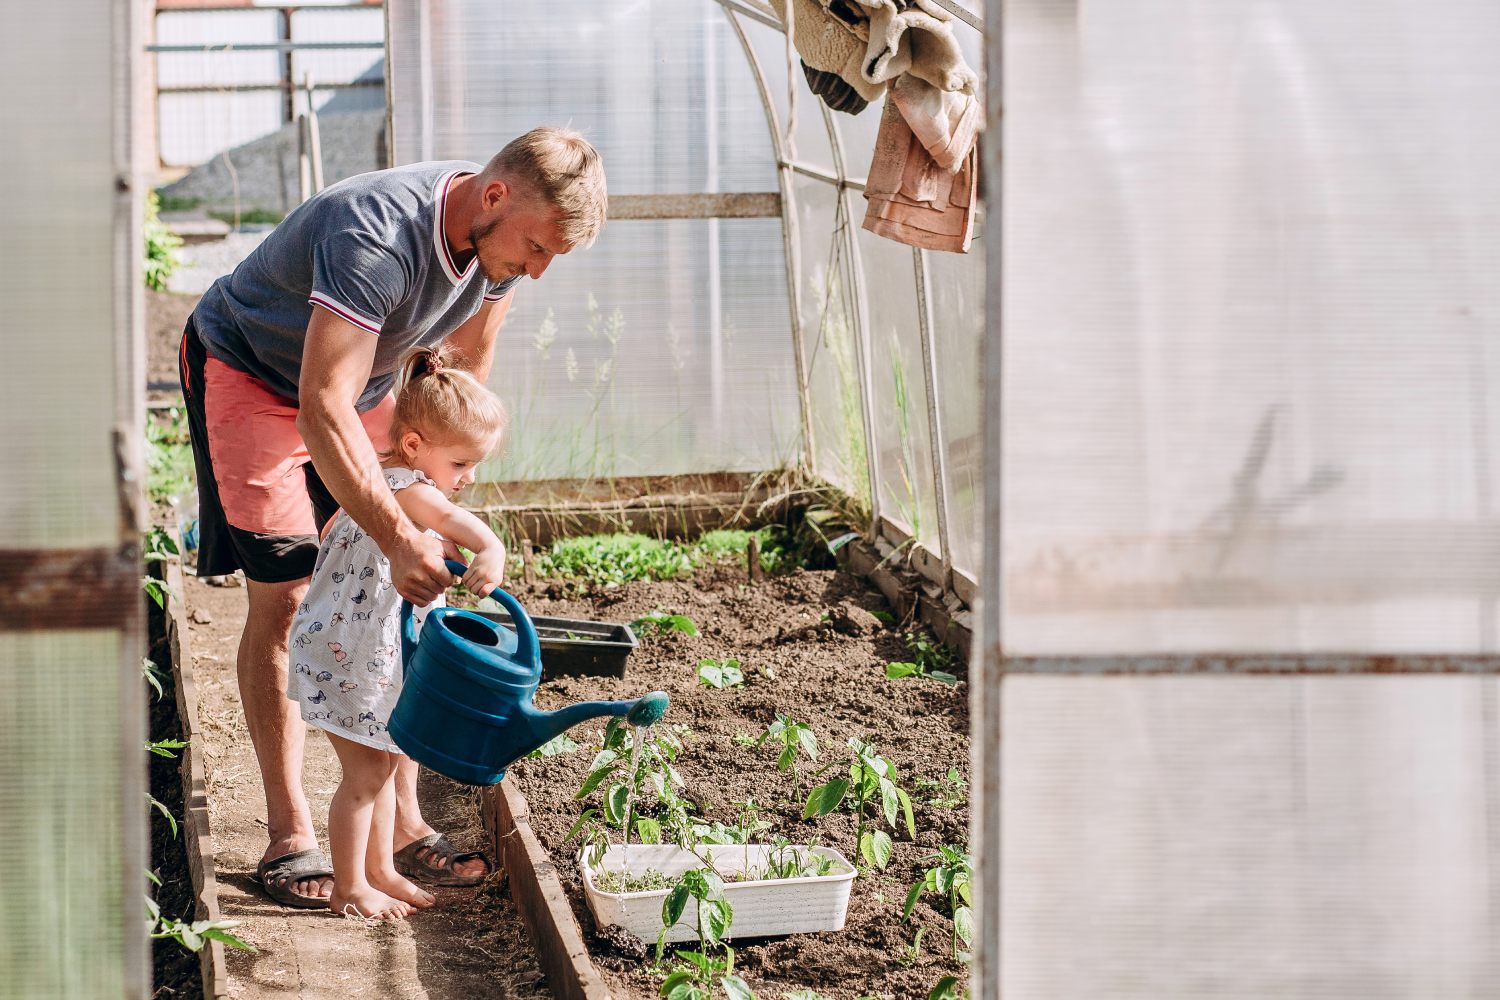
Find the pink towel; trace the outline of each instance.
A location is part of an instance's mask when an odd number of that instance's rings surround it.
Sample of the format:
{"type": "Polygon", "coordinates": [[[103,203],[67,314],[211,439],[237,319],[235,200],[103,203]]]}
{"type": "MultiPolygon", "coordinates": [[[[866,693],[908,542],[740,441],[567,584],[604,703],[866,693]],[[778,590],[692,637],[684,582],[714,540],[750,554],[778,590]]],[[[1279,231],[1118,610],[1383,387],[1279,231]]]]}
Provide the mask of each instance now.
{"type": "Polygon", "coordinates": [[[971,95],[943,91],[907,74],[897,79],[890,89],[881,120],[865,192],[868,203],[864,229],[911,246],[962,253],[968,250],[972,238],[977,180],[977,134],[983,122],[979,102],[971,95]]]}

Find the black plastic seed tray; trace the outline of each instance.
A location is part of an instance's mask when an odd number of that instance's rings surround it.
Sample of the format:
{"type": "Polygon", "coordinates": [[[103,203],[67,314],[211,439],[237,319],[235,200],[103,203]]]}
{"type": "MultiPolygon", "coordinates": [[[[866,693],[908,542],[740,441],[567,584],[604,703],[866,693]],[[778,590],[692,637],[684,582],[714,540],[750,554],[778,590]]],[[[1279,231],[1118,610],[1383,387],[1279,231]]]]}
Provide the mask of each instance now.
{"type": "MultiPolygon", "coordinates": [[[[627,658],[639,643],[629,625],[573,619],[533,616],[532,621],[538,635],[544,676],[625,676],[627,658]]],[[[478,613],[509,628],[514,628],[510,615],[505,612],[478,611],[478,613]]]]}

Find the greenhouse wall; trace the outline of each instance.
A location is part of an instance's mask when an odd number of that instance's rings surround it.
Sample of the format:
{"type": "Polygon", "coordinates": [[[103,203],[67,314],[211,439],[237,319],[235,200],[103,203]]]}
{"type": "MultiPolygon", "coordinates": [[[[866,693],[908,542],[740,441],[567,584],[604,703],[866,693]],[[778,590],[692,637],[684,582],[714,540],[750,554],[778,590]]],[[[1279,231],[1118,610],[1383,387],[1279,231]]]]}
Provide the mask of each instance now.
{"type": "MultiPolygon", "coordinates": [[[[491,384],[511,406],[514,421],[508,455],[485,470],[486,478],[502,480],[768,470],[797,463],[801,439],[780,214],[765,218],[610,219],[597,245],[556,259],[540,286],[520,285],[501,337],[491,384]]],[[[392,136],[396,162],[462,157],[483,163],[511,139],[542,123],[580,129],[603,153],[612,201],[624,196],[777,192],[777,173],[762,103],[739,41],[718,5],[697,0],[631,5],[568,2],[519,10],[475,0],[388,4],[392,73],[392,136]]]]}
{"type": "Polygon", "coordinates": [[[986,534],[986,609],[976,702],[978,782],[992,798],[979,811],[981,853],[1003,845],[1003,863],[981,874],[982,982],[1010,997],[1302,998],[1495,997],[1500,977],[1500,686],[1496,656],[1500,541],[1493,503],[1497,299],[1492,274],[1500,248],[1495,176],[1500,150],[1487,113],[1500,95],[1500,10],[1473,0],[1425,8],[1399,2],[1102,3],[1027,0],[1009,4],[990,67],[1004,59],[1004,258],[988,289],[1004,288],[1003,358],[991,358],[990,415],[986,476],[1004,500],[986,534]]]}
{"type": "Polygon", "coordinates": [[[42,1000],[83,997],[143,998],[149,994],[145,929],[146,822],[142,572],[139,513],[144,366],[140,348],[141,270],[138,240],[145,189],[138,184],[146,94],[138,82],[145,23],[140,5],[88,0],[72,4],[9,4],[0,15],[8,56],[0,62],[0,173],[17,192],[0,204],[0,230],[8,241],[0,281],[5,310],[7,387],[2,400],[7,484],[0,496],[0,647],[0,839],[7,847],[0,865],[0,995],[42,1000]],[[69,79],[60,86],[56,59],[66,51],[69,79]]]}

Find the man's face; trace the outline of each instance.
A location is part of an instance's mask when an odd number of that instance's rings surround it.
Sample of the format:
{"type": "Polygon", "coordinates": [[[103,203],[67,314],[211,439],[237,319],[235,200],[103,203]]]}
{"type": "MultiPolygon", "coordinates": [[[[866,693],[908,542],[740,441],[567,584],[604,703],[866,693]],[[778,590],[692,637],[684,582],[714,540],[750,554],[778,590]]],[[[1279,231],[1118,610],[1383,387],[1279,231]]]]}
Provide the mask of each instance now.
{"type": "Polygon", "coordinates": [[[544,273],[555,255],[568,252],[570,248],[562,238],[555,208],[537,199],[525,197],[513,187],[497,193],[494,189],[503,185],[493,185],[483,194],[484,209],[471,227],[470,235],[481,270],[489,281],[498,282],[523,275],[536,279],[544,273]]]}

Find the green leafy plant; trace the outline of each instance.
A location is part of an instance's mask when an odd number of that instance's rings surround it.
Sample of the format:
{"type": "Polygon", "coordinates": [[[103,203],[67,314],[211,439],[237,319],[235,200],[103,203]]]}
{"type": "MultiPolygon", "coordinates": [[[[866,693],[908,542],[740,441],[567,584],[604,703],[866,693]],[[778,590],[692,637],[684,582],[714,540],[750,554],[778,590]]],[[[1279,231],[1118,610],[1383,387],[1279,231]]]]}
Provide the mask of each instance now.
{"type": "Polygon", "coordinates": [[[155,900],[146,896],[148,934],[151,939],[172,939],[191,952],[199,952],[210,941],[217,940],[231,947],[254,953],[256,948],[230,932],[241,923],[237,920],[203,920],[187,923],[163,916],[155,900]]]}
{"type": "Polygon", "coordinates": [[[179,554],[179,549],[176,541],[170,532],[160,525],[153,525],[148,528],[145,538],[143,559],[147,562],[163,561],[171,557],[179,554]]]}
{"type": "Polygon", "coordinates": [[[142,579],[142,586],[145,592],[159,608],[164,608],[167,596],[177,597],[171,589],[164,581],[145,575],[142,579]]]}
{"type": "Polygon", "coordinates": [[[892,830],[896,830],[898,814],[903,817],[910,837],[916,836],[910,796],[896,783],[897,773],[893,763],[879,755],[872,743],[852,737],[847,744],[852,752],[848,779],[836,778],[817,786],[810,792],[803,811],[803,819],[825,815],[835,810],[848,798],[857,820],[856,840],[858,853],[870,865],[883,871],[888,864],[895,845],[891,837],[885,830],[868,826],[871,819],[883,816],[892,830]],[[877,809],[874,818],[870,814],[871,805],[877,809]]]}
{"type": "Polygon", "coordinates": [[[580,746],[565,733],[561,733],[525,755],[529,759],[540,759],[572,752],[579,750],[580,746]]]}
{"type": "Polygon", "coordinates": [[[767,859],[766,869],[759,876],[765,879],[783,879],[830,875],[838,866],[837,859],[814,851],[815,844],[808,845],[806,849],[793,845],[785,837],[777,836],[773,840],[767,859]]]}
{"type": "Polygon", "coordinates": [[[795,768],[798,750],[811,761],[816,762],[818,754],[817,740],[812,728],[778,711],[775,719],[755,741],[755,746],[761,746],[769,742],[774,746],[780,746],[777,763],[778,771],[792,770],[794,779],[798,779],[795,768]]]}
{"type": "Polygon", "coordinates": [[[700,659],[697,671],[699,682],[704,686],[719,690],[743,686],[744,678],[740,663],[737,659],[716,660],[711,658],[700,659]]]}
{"type": "Polygon", "coordinates": [[[630,627],[644,636],[654,633],[660,635],[672,632],[678,632],[689,635],[698,635],[698,629],[694,621],[685,615],[655,611],[630,621],[630,627]]]}
{"type": "Polygon", "coordinates": [[[972,892],[973,857],[957,847],[943,846],[936,853],[924,858],[924,862],[938,862],[925,870],[923,875],[910,889],[903,910],[902,919],[908,921],[923,891],[932,891],[944,897],[954,924],[954,930],[950,943],[952,955],[955,959],[961,958],[960,941],[966,947],[972,946],[973,937],[972,892]]]}
{"type": "Polygon", "coordinates": [[[594,884],[600,891],[612,893],[627,893],[653,891],[658,891],[671,888],[679,882],[680,878],[668,876],[649,867],[645,872],[637,874],[611,871],[595,875],[594,884]]]}
{"type": "Polygon", "coordinates": [[[952,808],[967,801],[967,782],[955,766],[950,766],[944,776],[934,780],[918,777],[913,780],[919,794],[925,796],[924,800],[927,804],[940,808],[952,808]]]}
{"type": "Polygon", "coordinates": [[[968,996],[968,990],[962,986],[958,977],[951,975],[941,977],[928,995],[928,1000],[965,1000],[968,996]]]}
{"type": "Polygon", "coordinates": [[[182,239],[169,229],[159,218],[160,199],[154,190],[147,197],[142,229],[145,241],[144,260],[144,279],[148,288],[157,291],[165,291],[171,275],[181,266],[180,250],[182,239]]]}
{"type": "Polygon", "coordinates": [[[544,575],[578,580],[598,586],[616,586],[638,580],[674,580],[695,568],[691,553],[675,543],[632,533],[620,533],[559,539],[538,560],[538,569],[544,575]]]}
{"type": "Polygon", "coordinates": [[[892,662],[887,664],[886,676],[893,679],[911,676],[918,676],[933,679],[949,685],[956,684],[959,678],[950,671],[954,661],[954,654],[952,650],[936,641],[924,631],[913,631],[906,636],[907,645],[913,656],[912,662],[892,662]]]}
{"type": "Polygon", "coordinates": [[[194,466],[185,414],[176,407],[154,413],[146,422],[146,433],[145,461],[147,474],[147,495],[154,503],[169,503],[173,498],[186,496],[193,488],[194,466]]]}
{"type": "Polygon", "coordinates": [[[783,992],[782,996],[783,1000],[828,1000],[824,996],[811,989],[803,989],[790,992],[783,992]]]}

